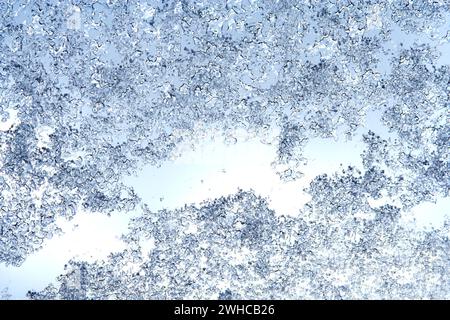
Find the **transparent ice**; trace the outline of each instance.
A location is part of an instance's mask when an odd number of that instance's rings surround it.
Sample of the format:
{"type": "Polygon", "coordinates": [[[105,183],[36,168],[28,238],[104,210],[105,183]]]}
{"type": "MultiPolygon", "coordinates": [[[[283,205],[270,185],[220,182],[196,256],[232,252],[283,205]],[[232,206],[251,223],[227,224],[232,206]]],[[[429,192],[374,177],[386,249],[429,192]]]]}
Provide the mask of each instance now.
{"type": "Polygon", "coordinates": [[[162,1],[4,0],[0,2],[0,263],[18,267],[47,240],[61,233],[57,219],[73,219],[78,212],[136,214],[124,236],[127,248],[95,262],[70,260],[66,272],[44,290],[30,290],[28,297],[34,299],[55,299],[291,298],[349,299],[356,298],[450,298],[450,218],[434,229],[419,230],[408,216],[419,205],[450,197],[450,2],[443,0],[264,1],[250,0],[222,1],[162,1]],[[320,139],[359,140],[364,146],[359,162],[312,178],[305,191],[311,197],[295,217],[277,213],[268,206],[269,199],[249,189],[176,209],[154,210],[123,180],[142,171],[147,166],[160,166],[177,158],[180,144],[202,142],[210,132],[225,136],[228,144],[239,142],[239,130],[263,140],[275,131],[273,169],[286,184],[304,177],[311,162],[305,150],[320,139]],[[380,120],[377,126],[367,126],[367,118],[380,120]]]}

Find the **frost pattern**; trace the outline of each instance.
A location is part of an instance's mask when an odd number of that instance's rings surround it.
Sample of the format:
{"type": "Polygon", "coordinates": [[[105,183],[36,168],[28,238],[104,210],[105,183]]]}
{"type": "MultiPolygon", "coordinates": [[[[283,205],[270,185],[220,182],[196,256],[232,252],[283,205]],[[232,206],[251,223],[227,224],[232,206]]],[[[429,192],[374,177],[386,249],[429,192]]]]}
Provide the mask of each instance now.
{"type": "Polygon", "coordinates": [[[287,1],[103,1],[5,0],[0,5],[0,262],[19,265],[48,238],[59,232],[55,220],[59,217],[71,218],[80,210],[109,213],[132,211],[144,206],[133,190],[123,185],[120,178],[138,171],[144,165],[158,165],[170,159],[177,144],[203,138],[204,132],[225,131],[233,142],[236,128],[258,135],[279,128],[278,156],[273,163],[281,179],[288,181],[302,177],[303,148],[312,138],[353,138],[364,130],[363,172],[351,167],[332,176],[316,176],[308,190],[313,198],[298,218],[277,218],[267,209],[264,200],[251,193],[241,192],[232,197],[212,200],[202,208],[188,207],[172,212],[146,213],[130,227],[140,235],[136,240],[129,237],[130,249],[96,265],[71,261],[67,275],[61,276],[61,286],[30,294],[32,298],[181,297],[312,297],[331,298],[364,297],[445,297],[449,296],[448,265],[448,223],[443,229],[418,234],[397,221],[417,204],[448,196],[450,186],[449,165],[450,65],[440,62],[442,45],[449,42],[450,4],[446,1],[287,1]],[[363,128],[366,115],[372,111],[381,113],[383,124],[391,131],[388,138],[363,128]],[[243,249],[249,260],[232,264],[221,255],[243,249]],[[139,250],[139,239],[154,238],[156,247],[149,257],[139,250]],[[199,234],[185,234],[182,227],[190,220],[199,234]],[[373,208],[368,200],[383,198],[390,204],[373,208]],[[119,271],[134,263],[139,272],[119,271]],[[204,260],[205,270],[194,266],[204,260]],[[231,282],[219,286],[220,277],[231,282]]]}
{"type": "MultiPolygon", "coordinates": [[[[417,232],[398,223],[400,216],[399,208],[389,205],[373,208],[349,204],[347,199],[337,200],[333,205],[311,202],[298,218],[278,217],[267,206],[267,202],[252,192],[240,191],[236,194],[204,203],[201,207],[187,206],[179,210],[151,212],[144,207],[145,214],[131,222],[130,231],[125,237],[129,247],[125,250],[111,255],[107,260],[93,263],[70,261],[66,267],[67,273],[59,277],[57,287],[52,285],[40,292],[29,292],[28,296],[33,299],[261,299],[335,299],[386,298],[403,299],[408,298],[449,299],[449,256],[450,244],[448,239],[449,223],[440,231],[417,232]],[[326,209],[342,208],[341,212],[322,212],[326,209]],[[146,245],[150,241],[154,248],[146,245]]],[[[348,177],[343,183],[338,175],[328,181],[352,189],[353,184],[348,177]]],[[[316,192],[326,197],[328,188],[322,187],[316,192]]],[[[312,184],[318,188],[318,181],[312,184]]]]}
{"type": "Polygon", "coordinates": [[[0,293],[0,300],[9,300],[11,298],[11,294],[9,294],[9,292],[8,287],[4,287],[0,293]]]}

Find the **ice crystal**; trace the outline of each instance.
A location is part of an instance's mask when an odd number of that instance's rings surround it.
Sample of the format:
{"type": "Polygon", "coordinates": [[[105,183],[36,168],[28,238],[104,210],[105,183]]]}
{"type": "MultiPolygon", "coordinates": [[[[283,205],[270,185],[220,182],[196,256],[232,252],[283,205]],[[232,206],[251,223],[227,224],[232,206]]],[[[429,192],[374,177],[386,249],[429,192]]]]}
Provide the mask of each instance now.
{"type": "Polygon", "coordinates": [[[54,1],[4,0],[0,5],[0,262],[17,265],[59,231],[56,221],[59,217],[71,218],[80,210],[106,213],[131,211],[146,207],[132,189],[121,182],[123,177],[137,172],[145,165],[157,166],[171,159],[178,144],[204,137],[204,132],[226,132],[234,142],[233,132],[239,128],[257,135],[269,130],[279,130],[275,168],[283,180],[288,181],[303,177],[304,146],[314,138],[354,138],[363,132],[362,168],[351,166],[341,172],[315,177],[307,190],[312,198],[297,218],[280,218],[267,208],[266,201],[249,191],[172,211],[146,212],[132,223],[127,239],[130,248],[98,263],[72,261],[57,285],[29,295],[33,298],[162,298],[212,297],[224,299],[265,298],[449,297],[448,227],[425,232],[411,230],[400,221],[414,205],[450,195],[449,152],[450,67],[443,51],[449,40],[450,4],[446,1],[310,1],[174,1],[54,1]],[[386,137],[364,127],[368,112],[378,112],[389,133],[386,137]],[[140,242],[154,240],[156,249],[142,253],[140,242]],[[384,205],[373,206],[373,200],[386,200],[384,205]]]}
{"type": "MultiPolygon", "coordinates": [[[[113,254],[106,260],[93,263],[71,261],[66,267],[68,272],[60,277],[58,287],[51,286],[40,292],[29,292],[29,297],[36,299],[180,299],[194,298],[209,299],[260,299],[313,298],[317,299],[388,298],[449,298],[449,251],[448,224],[441,230],[418,232],[399,224],[400,209],[391,205],[365,209],[363,215],[359,204],[354,205],[355,214],[351,213],[347,199],[338,200],[334,207],[342,206],[341,212],[323,212],[329,209],[329,204],[311,202],[308,208],[297,218],[277,217],[267,206],[267,202],[252,192],[240,191],[234,195],[210,201],[198,206],[190,205],[178,210],[151,212],[144,207],[145,213],[132,221],[129,233],[124,236],[129,246],[125,251],[113,254]],[[155,246],[147,251],[143,244],[151,240],[155,246]],[[317,213],[321,218],[308,219],[317,213]]],[[[351,189],[355,182],[335,177],[328,180],[328,184],[344,185],[351,189]]],[[[328,196],[328,189],[323,186],[316,193],[328,196]]]]}
{"type": "Polygon", "coordinates": [[[10,295],[8,287],[4,287],[0,293],[0,299],[3,300],[9,300],[11,297],[11,293],[10,295]]]}

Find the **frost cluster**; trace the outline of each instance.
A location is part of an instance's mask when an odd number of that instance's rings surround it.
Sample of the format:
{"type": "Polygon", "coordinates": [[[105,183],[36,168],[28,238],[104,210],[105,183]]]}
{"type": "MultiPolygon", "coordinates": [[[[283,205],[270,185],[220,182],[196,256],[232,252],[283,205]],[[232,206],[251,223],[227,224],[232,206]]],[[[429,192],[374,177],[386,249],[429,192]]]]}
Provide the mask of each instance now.
{"type": "MultiPolygon", "coordinates": [[[[151,212],[143,206],[144,214],[132,221],[129,233],[124,236],[128,244],[127,249],[110,255],[107,260],[93,263],[70,261],[66,267],[66,273],[58,278],[58,284],[49,286],[41,292],[28,292],[31,299],[380,299],[450,298],[449,283],[450,262],[448,254],[450,247],[448,236],[450,225],[449,220],[442,230],[419,232],[398,223],[401,214],[399,208],[389,205],[373,208],[352,204],[346,199],[335,198],[333,205],[311,202],[298,218],[278,217],[267,206],[267,201],[251,192],[240,191],[233,195],[206,202],[199,206],[186,206],[180,210],[151,212]],[[324,212],[334,208],[348,211],[324,212]]],[[[328,179],[328,184],[353,189],[355,184],[349,172],[344,178],[337,176],[328,179]]],[[[314,183],[317,196],[330,196],[322,180],[314,183]]]]}
{"type": "Polygon", "coordinates": [[[0,2],[0,262],[18,266],[48,238],[59,232],[56,219],[73,217],[80,210],[106,213],[144,210],[142,217],[135,220],[127,237],[130,248],[96,264],[72,261],[57,285],[29,295],[33,298],[175,298],[187,297],[258,298],[301,298],[409,297],[450,298],[448,221],[443,229],[419,233],[399,222],[415,204],[449,196],[450,104],[450,67],[441,52],[450,39],[450,5],[449,1],[369,0],[318,1],[264,0],[219,1],[173,0],[124,1],[108,0],[5,0],[0,2]],[[361,131],[366,148],[362,156],[362,172],[352,166],[331,176],[318,175],[307,188],[312,198],[297,218],[278,218],[268,209],[265,201],[250,191],[173,211],[149,212],[134,191],[122,183],[122,177],[138,172],[143,165],[157,165],[170,160],[177,145],[187,141],[201,140],[207,132],[224,132],[230,136],[239,128],[256,135],[279,128],[275,165],[281,179],[288,181],[301,178],[305,144],[315,138],[356,138],[361,131]],[[369,112],[379,112],[383,123],[389,130],[388,138],[365,128],[365,119],[369,112]],[[141,241],[154,241],[154,248],[143,252],[141,241]],[[371,200],[383,199],[388,203],[377,207],[371,200]]]}

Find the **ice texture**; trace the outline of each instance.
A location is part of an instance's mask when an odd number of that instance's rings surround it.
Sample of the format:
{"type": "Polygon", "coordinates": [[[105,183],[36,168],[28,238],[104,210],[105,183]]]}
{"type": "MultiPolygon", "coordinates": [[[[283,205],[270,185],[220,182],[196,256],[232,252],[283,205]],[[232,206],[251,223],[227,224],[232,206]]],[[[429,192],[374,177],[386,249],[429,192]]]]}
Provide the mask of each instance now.
{"type": "MultiPolygon", "coordinates": [[[[418,232],[399,224],[400,208],[389,205],[373,208],[359,204],[349,204],[347,199],[338,200],[333,206],[312,201],[298,217],[276,217],[268,207],[266,200],[249,191],[241,191],[233,195],[205,202],[200,206],[189,205],[179,210],[152,212],[144,207],[144,214],[130,222],[130,232],[123,237],[127,242],[127,250],[109,255],[107,260],[94,262],[70,261],[66,267],[66,273],[58,278],[58,283],[38,292],[28,292],[31,299],[405,299],[423,298],[428,299],[449,299],[449,222],[440,230],[418,232]],[[324,212],[324,205],[326,210],[343,208],[335,212],[324,212]]],[[[350,188],[353,184],[349,175],[343,183],[339,176],[328,179],[329,183],[350,188]]],[[[315,182],[317,195],[327,196],[328,189],[315,182]]]]}
{"type": "Polygon", "coordinates": [[[411,208],[423,202],[449,196],[450,104],[450,5],[449,1],[367,0],[320,1],[308,0],[165,1],[3,0],[0,5],[0,262],[19,267],[27,256],[60,231],[55,220],[72,217],[79,211],[111,213],[144,210],[143,216],[131,222],[127,250],[112,255],[108,260],[95,262],[71,261],[57,283],[42,291],[29,292],[31,298],[93,299],[174,298],[450,298],[449,220],[439,229],[419,231],[402,221],[411,208]],[[351,166],[337,173],[314,177],[307,190],[312,199],[296,217],[275,216],[264,200],[250,190],[173,211],[150,212],[131,187],[125,185],[121,178],[138,172],[145,165],[157,166],[171,159],[178,144],[202,139],[206,132],[224,132],[232,142],[235,130],[244,130],[257,136],[269,130],[279,130],[274,168],[285,182],[303,177],[304,148],[313,138],[361,139],[366,148],[361,156],[362,168],[351,166]],[[370,111],[381,114],[380,132],[367,128],[365,121],[370,111]],[[153,250],[142,252],[141,241],[155,241],[153,250]]]}

